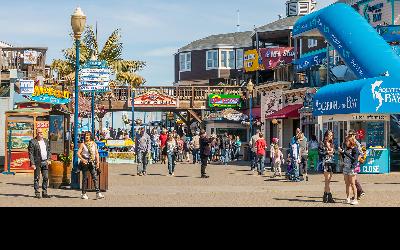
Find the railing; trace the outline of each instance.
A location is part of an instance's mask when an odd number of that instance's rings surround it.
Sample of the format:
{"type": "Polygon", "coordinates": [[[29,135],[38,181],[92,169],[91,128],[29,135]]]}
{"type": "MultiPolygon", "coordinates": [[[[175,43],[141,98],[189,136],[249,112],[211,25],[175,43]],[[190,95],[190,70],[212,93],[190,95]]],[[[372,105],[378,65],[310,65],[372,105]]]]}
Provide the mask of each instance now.
{"type": "MultiPolygon", "coordinates": [[[[183,102],[190,103],[190,107],[194,107],[196,102],[206,102],[210,94],[226,94],[239,95],[245,98],[245,94],[240,86],[197,86],[165,87],[166,86],[159,87],[148,86],[144,87],[140,87],[135,89],[135,95],[136,97],[146,93],[151,90],[155,90],[162,94],[173,97],[176,97],[179,101],[183,102]]],[[[110,100],[107,96],[107,100],[114,101],[127,102],[130,107],[130,101],[132,97],[131,92],[131,88],[128,86],[119,86],[112,89],[112,95],[110,95],[110,100]]]]}

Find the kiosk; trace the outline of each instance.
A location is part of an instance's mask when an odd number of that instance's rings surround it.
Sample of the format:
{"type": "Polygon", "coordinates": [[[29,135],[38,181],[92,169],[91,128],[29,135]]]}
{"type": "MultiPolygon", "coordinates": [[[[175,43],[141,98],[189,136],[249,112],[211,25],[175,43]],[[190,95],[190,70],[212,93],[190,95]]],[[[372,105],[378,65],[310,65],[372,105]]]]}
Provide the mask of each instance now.
{"type": "Polygon", "coordinates": [[[341,146],[344,141],[345,137],[350,129],[355,130],[359,141],[367,150],[367,158],[365,164],[361,166],[361,173],[366,174],[384,174],[390,172],[390,115],[399,113],[400,109],[400,88],[398,88],[398,81],[390,77],[380,77],[378,78],[365,79],[346,83],[339,83],[326,86],[320,89],[314,97],[313,106],[313,115],[318,117],[318,129],[317,133],[321,141],[324,134],[327,130],[332,130],[335,135],[335,139],[334,143],[336,147],[341,146]]]}

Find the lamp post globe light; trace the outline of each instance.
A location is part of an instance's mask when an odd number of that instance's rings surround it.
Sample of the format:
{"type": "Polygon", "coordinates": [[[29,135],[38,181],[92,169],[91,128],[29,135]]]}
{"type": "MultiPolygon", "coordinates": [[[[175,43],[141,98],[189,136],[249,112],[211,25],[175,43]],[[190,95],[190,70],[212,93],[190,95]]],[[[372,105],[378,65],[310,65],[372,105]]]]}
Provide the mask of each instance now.
{"type": "Polygon", "coordinates": [[[250,80],[247,86],[247,90],[249,97],[249,104],[250,128],[250,134],[249,138],[251,138],[253,134],[253,124],[252,107],[253,102],[252,99],[254,89],[254,85],[251,79],[250,80]]]}
{"type": "Polygon", "coordinates": [[[78,150],[78,118],[79,114],[78,110],[79,106],[78,99],[79,91],[78,76],[79,78],[80,46],[80,40],[86,24],[86,16],[82,11],[79,6],[71,16],[71,26],[74,34],[76,50],[76,57],[75,80],[75,94],[74,92],[75,97],[74,118],[74,147],[73,162],[73,166],[71,176],[71,189],[80,189],[78,170],[77,172],[78,166],[78,158],[77,154],[78,150]]]}

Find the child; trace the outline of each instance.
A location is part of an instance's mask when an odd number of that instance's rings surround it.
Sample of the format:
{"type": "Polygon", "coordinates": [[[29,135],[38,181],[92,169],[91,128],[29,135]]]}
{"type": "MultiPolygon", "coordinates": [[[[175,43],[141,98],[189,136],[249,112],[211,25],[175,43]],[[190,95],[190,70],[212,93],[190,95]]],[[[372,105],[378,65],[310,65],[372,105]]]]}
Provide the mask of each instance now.
{"type": "Polygon", "coordinates": [[[274,172],[274,174],[272,178],[275,178],[279,171],[279,177],[282,177],[282,174],[281,167],[284,163],[284,158],[282,153],[280,149],[279,150],[279,145],[275,144],[273,148],[273,150],[271,150],[271,154],[272,164],[274,172]]]}

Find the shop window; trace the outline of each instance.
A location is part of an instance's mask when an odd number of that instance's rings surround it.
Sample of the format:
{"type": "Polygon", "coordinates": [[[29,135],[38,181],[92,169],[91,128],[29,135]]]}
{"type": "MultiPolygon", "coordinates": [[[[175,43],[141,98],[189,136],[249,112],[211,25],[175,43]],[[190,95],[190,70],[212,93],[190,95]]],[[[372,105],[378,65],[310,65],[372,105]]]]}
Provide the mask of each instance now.
{"type": "Polygon", "coordinates": [[[10,97],[10,81],[8,80],[3,80],[1,81],[0,90],[0,97],[10,97]]]}
{"type": "Polygon", "coordinates": [[[224,136],[224,133],[226,132],[229,134],[227,135],[239,136],[242,142],[246,142],[247,138],[247,131],[246,129],[234,128],[216,128],[216,132],[217,136],[224,136]]]}
{"type": "Polygon", "coordinates": [[[206,58],[207,63],[206,68],[207,70],[211,69],[215,69],[218,68],[218,50],[210,50],[212,51],[207,51],[206,58]]]}

